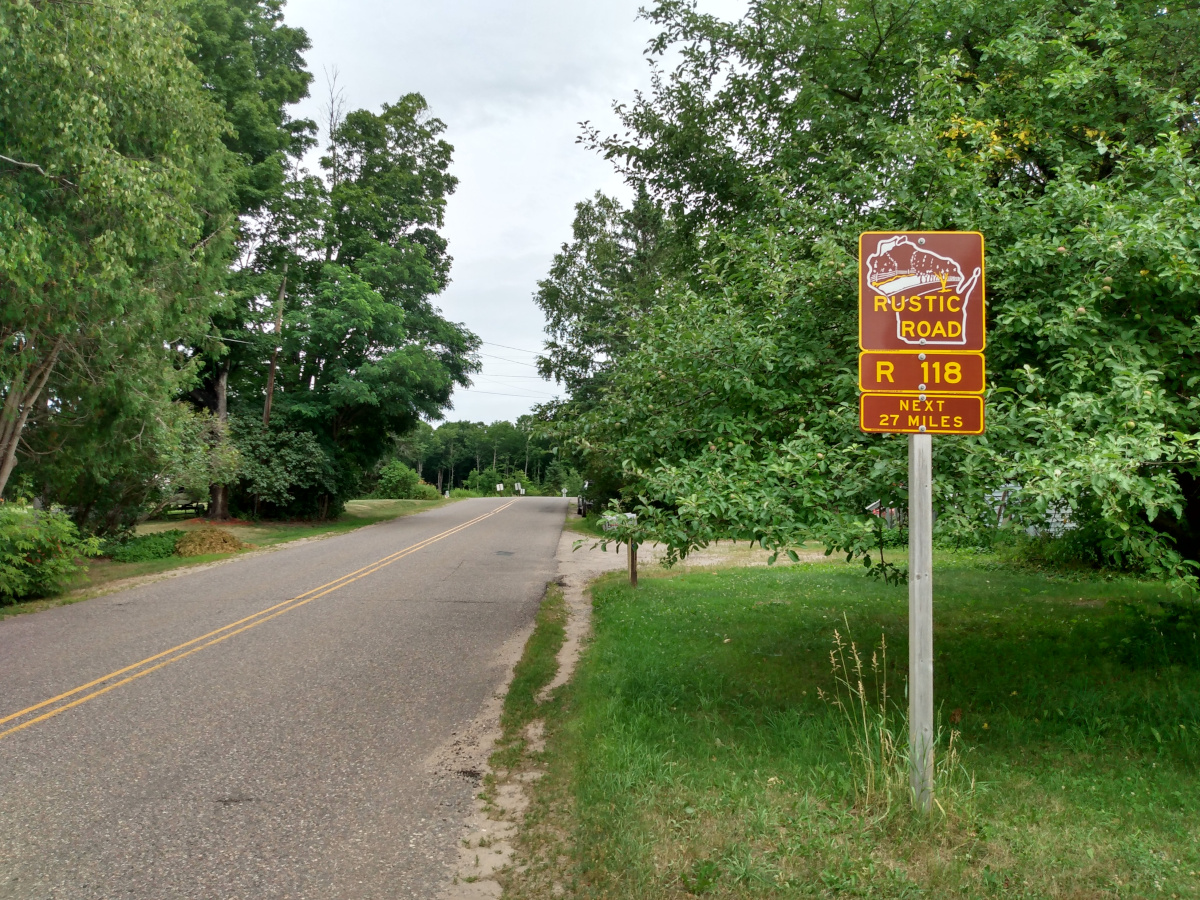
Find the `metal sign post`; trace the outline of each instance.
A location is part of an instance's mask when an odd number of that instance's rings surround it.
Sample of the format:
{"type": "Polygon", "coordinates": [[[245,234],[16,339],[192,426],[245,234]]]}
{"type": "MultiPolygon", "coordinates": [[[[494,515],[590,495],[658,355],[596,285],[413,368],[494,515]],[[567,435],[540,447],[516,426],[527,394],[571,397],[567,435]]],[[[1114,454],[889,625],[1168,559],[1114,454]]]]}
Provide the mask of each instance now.
{"type": "Polygon", "coordinates": [[[984,237],[975,232],[867,232],[860,236],[859,280],[860,390],[860,430],[871,433],[907,433],[909,458],[909,673],[910,785],[914,806],[928,813],[934,800],[932,510],[932,434],[982,434],[986,426],[983,393],[985,388],[984,237]]]}
{"type": "Polygon", "coordinates": [[[932,538],[932,436],[928,434],[912,434],[908,436],[909,462],[909,666],[910,786],[914,803],[919,809],[929,812],[933,797],[934,753],[933,712],[933,635],[932,538]]]}

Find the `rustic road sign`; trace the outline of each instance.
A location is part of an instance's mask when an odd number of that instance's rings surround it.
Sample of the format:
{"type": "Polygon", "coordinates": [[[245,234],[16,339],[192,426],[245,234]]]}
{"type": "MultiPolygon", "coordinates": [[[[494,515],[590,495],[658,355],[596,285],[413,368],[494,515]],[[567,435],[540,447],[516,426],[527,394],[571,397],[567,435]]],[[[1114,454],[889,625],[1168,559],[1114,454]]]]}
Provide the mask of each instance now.
{"type": "Polygon", "coordinates": [[[985,343],[984,236],[973,232],[869,232],[861,234],[859,259],[860,429],[866,432],[909,433],[909,751],[910,785],[914,804],[928,813],[934,800],[932,521],[932,434],[980,434],[984,431],[985,343]]]}
{"type": "Polygon", "coordinates": [[[862,394],[860,406],[860,427],[864,432],[950,434],[982,434],[984,429],[983,397],[977,395],[921,394],[862,394]]]}
{"type": "Polygon", "coordinates": [[[860,235],[859,286],[861,350],[898,350],[913,349],[982,351],[985,347],[984,241],[981,234],[972,232],[867,232],[860,235]]]}
{"type": "Polygon", "coordinates": [[[985,386],[985,366],[983,354],[969,352],[865,351],[860,354],[859,387],[864,392],[891,393],[952,392],[956,394],[983,393],[985,386]]]}

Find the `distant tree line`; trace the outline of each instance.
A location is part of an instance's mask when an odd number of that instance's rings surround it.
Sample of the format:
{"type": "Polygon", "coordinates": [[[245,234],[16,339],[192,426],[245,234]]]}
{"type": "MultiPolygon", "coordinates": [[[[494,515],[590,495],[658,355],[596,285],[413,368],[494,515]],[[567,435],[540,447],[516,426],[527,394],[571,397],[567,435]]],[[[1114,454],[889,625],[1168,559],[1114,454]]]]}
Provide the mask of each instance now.
{"type": "MultiPolygon", "coordinates": [[[[283,21],[283,0],[112,0],[103,4],[16,2],[0,5],[0,390],[0,497],[63,505],[79,525],[93,532],[118,532],[166,505],[192,502],[217,519],[233,515],[326,517],[365,488],[401,436],[443,416],[455,387],[469,385],[479,341],[470,331],[443,318],[433,301],[448,283],[451,260],[442,229],[445,205],[457,182],[450,172],[452,149],[420,94],[407,94],[377,110],[349,110],[333,84],[322,126],[288,113],[313,82],[302,58],[309,38],[283,21]],[[300,159],[319,142],[324,147],[317,174],[303,169],[300,159]]],[[[452,452],[446,474],[463,464],[452,452]]]]}
{"type": "Polygon", "coordinates": [[[559,460],[549,441],[538,429],[534,417],[526,415],[515,422],[497,421],[489,425],[479,422],[459,421],[442,423],[436,429],[423,422],[402,436],[395,438],[390,456],[408,465],[427,483],[442,491],[465,487],[487,493],[494,492],[494,483],[519,481],[555,493],[565,487],[577,489],[578,474],[559,460]]]}

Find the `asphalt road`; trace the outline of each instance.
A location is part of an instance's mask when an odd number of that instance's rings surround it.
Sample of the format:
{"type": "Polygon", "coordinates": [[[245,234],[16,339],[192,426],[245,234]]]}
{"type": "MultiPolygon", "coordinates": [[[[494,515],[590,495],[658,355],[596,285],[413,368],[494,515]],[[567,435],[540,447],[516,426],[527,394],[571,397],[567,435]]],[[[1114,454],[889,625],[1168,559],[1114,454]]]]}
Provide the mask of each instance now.
{"type": "Polygon", "coordinates": [[[474,718],[505,676],[497,649],[529,627],[553,565],[566,502],[555,497],[469,500],[326,540],[309,542],[69,606],[0,621],[0,898],[117,898],[233,900],[243,898],[433,898],[445,878],[476,784],[467,778],[431,774],[429,756],[474,718]]]}

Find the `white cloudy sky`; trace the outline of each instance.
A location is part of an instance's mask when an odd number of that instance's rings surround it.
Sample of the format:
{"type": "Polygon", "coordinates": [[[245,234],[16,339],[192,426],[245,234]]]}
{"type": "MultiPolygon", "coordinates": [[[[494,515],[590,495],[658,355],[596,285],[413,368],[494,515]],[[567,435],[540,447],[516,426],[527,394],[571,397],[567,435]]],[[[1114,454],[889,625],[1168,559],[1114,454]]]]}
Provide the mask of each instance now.
{"type": "MultiPolygon", "coordinates": [[[[284,16],[289,23],[306,29],[313,45],[306,58],[317,79],[312,96],[296,112],[319,120],[326,72],[336,69],[350,109],[376,108],[409,92],[421,92],[448,127],[447,138],[456,148],[453,172],[461,181],[449,203],[445,231],[454,260],[453,282],[439,304],[450,319],[463,322],[483,339],[484,367],[471,390],[456,392],[449,418],[485,421],[513,419],[557,393],[556,385],[538,379],[532,361],[544,338],[542,316],[531,297],[558,247],[569,238],[574,204],[598,190],[625,194],[610,164],[575,143],[581,121],[590,121],[606,131],[617,130],[610,104],[648,86],[650,69],[642,53],[654,30],[636,17],[640,0],[289,0],[284,16]]],[[[732,18],[744,8],[745,0],[701,0],[703,10],[732,18]]]]}

